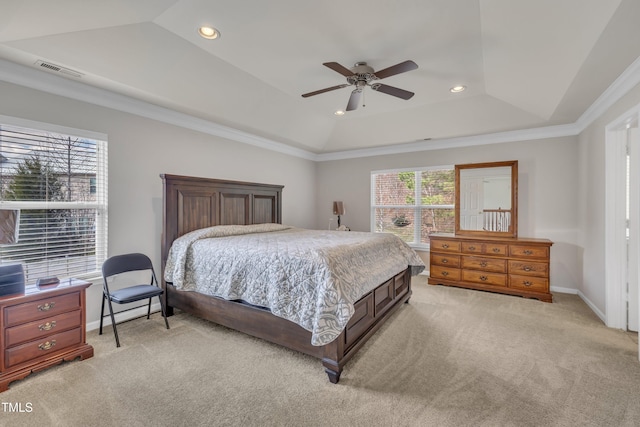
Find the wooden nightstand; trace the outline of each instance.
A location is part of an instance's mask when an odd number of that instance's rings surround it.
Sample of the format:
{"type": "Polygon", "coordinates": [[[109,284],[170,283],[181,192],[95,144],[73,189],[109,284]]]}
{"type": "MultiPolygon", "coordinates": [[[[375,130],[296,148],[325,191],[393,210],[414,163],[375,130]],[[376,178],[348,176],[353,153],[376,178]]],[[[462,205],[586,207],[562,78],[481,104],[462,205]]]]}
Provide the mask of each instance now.
{"type": "Polygon", "coordinates": [[[67,279],[60,282],[57,286],[46,289],[38,289],[35,285],[27,286],[24,293],[0,297],[0,392],[6,391],[12,381],[24,378],[30,374],[60,363],[78,358],[82,360],[93,356],[93,347],[86,343],[86,321],[85,290],[92,283],[76,279],[67,279]]]}

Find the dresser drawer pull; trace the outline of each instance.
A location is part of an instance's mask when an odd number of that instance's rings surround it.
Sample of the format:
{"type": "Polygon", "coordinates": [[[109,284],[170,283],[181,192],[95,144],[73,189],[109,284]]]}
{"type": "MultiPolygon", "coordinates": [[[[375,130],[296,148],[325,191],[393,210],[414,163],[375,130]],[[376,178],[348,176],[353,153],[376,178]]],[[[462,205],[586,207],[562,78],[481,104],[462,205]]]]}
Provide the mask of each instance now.
{"type": "Polygon", "coordinates": [[[480,266],[483,267],[487,267],[487,262],[484,261],[480,263],[480,266]]]}
{"type": "Polygon", "coordinates": [[[530,255],[533,254],[533,251],[529,250],[525,250],[522,252],[526,255],[530,255]]]}
{"type": "Polygon", "coordinates": [[[42,311],[42,312],[51,310],[55,305],[55,302],[49,302],[47,303],[38,305],[37,307],[38,311],[42,311]]]}
{"type": "Polygon", "coordinates": [[[442,274],[444,276],[448,276],[449,273],[447,271],[443,271],[442,274]]]}
{"type": "Polygon", "coordinates": [[[528,266],[524,266],[523,269],[525,271],[530,272],[528,271],[533,271],[534,269],[532,267],[528,266]]]}
{"type": "Polygon", "coordinates": [[[449,246],[448,244],[442,244],[442,248],[446,249],[450,247],[449,246]]]}
{"type": "Polygon", "coordinates": [[[56,344],[56,340],[52,340],[44,343],[39,344],[38,347],[40,350],[45,351],[49,350],[55,346],[56,344]]]}
{"type": "Polygon", "coordinates": [[[475,246],[471,246],[470,245],[469,250],[473,251],[477,248],[475,246]]]}
{"type": "Polygon", "coordinates": [[[487,276],[480,276],[480,280],[483,281],[484,281],[488,280],[487,276]]]}
{"type": "Polygon", "coordinates": [[[523,285],[528,287],[531,286],[532,286],[532,282],[528,281],[523,281],[523,285]]]}
{"type": "Polygon", "coordinates": [[[448,260],[446,259],[442,259],[442,263],[444,264],[448,263],[448,260]]]}
{"type": "Polygon", "coordinates": [[[41,331],[48,331],[52,329],[56,326],[56,321],[52,321],[44,324],[39,325],[38,328],[41,331]]]}
{"type": "Polygon", "coordinates": [[[493,248],[493,252],[495,253],[499,253],[500,251],[500,249],[498,248],[493,248]]]}

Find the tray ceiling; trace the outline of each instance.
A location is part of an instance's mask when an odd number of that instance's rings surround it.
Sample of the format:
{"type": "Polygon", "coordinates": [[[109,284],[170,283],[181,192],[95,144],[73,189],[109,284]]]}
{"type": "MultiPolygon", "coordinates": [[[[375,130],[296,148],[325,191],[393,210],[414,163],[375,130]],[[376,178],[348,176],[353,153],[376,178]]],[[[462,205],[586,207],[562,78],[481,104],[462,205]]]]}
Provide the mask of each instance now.
{"type": "Polygon", "coordinates": [[[542,0],[519,2],[511,0],[374,0],[303,2],[292,0],[248,1],[216,0],[109,0],[3,0],[0,18],[0,58],[33,68],[41,60],[70,71],[65,77],[316,153],[379,147],[422,140],[447,138],[573,123],[640,55],[640,2],[632,0],[542,0]],[[345,83],[345,78],[321,64],[335,61],[349,68],[363,60],[377,70],[411,59],[419,65],[418,69],[384,79],[383,83],[414,92],[416,96],[406,101],[365,88],[364,106],[337,117],[333,113],[346,107],[352,86],[303,99],[300,94],[345,83]],[[218,40],[206,40],[198,36],[197,27],[208,24],[222,32],[218,40]],[[455,95],[448,90],[459,83],[468,89],[455,95]]]}

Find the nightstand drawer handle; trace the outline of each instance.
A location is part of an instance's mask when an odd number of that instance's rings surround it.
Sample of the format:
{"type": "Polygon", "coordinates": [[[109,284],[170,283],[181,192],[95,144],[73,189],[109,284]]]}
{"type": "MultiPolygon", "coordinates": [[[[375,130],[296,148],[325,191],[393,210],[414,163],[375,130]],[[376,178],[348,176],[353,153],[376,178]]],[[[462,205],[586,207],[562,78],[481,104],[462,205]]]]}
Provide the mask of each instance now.
{"type": "Polygon", "coordinates": [[[480,263],[480,266],[483,267],[487,267],[487,262],[484,262],[484,261],[480,263]]]}
{"type": "Polygon", "coordinates": [[[526,255],[530,255],[533,254],[533,251],[529,250],[524,250],[524,254],[526,255]]]}
{"type": "Polygon", "coordinates": [[[449,248],[449,245],[447,244],[444,244],[443,243],[442,248],[446,249],[449,248]]]}
{"type": "Polygon", "coordinates": [[[447,271],[443,271],[442,274],[444,276],[448,276],[449,273],[447,271]]]}
{"type": "Polygon", "coordinates": [[[37,306],[38,311],[48,311],[54,307],[55,306],[55,302],[47,302],[49,303],[42,304],[37,306]]]}
{"type": "Polygon", "coordinates": [[[52,321],[44,324],[39,325],[38,328],[41,331],[48,331],[52,329],[56,326],[56,321],[52,321]]]}
{"type": "Polygon", "coordinates": [[[480,280],[483,281],[484,281],[488,280],[487,276],[480,276],[480,280]]]}
{"type": "Polygon", "coordinates": [[[446,259],[442,259],[442,263],[444,264],[448,263],[448,260],[446,259]]]}
{"type": "Polygon", "coordinates": [[[52,340],[44,343],[39,344],[38,347],[40,350],[45,351],[49,350],[55,346],[56,344],[56,340],[52,340]]]}
{"type": "Polygon", "coordinates": [[[531,286],[532,286],[532,282],[528,281],[523,281],[523,285],[528,287],[531,286]]]}

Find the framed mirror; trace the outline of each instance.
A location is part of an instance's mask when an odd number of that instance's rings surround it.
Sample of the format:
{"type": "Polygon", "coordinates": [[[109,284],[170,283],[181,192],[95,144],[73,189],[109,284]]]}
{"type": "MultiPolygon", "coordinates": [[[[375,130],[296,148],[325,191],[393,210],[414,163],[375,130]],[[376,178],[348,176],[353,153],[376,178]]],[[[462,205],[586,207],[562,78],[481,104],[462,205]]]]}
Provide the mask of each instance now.
{"type": "Polygon", "coordinates": [[[517,205],[518,161],[513,161],[455,165],[455,235],[517,237],[517,205]]]}

